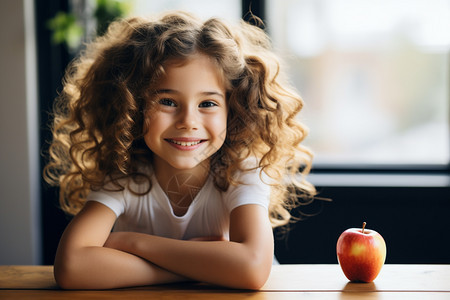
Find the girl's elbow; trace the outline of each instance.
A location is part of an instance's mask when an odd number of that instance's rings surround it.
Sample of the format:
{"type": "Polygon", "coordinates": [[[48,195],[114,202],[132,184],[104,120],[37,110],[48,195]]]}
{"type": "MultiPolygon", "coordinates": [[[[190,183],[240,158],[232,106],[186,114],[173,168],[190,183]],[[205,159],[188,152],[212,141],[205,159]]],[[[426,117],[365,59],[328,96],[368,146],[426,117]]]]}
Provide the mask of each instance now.
{"type": "Polygon", "coordinates": [[[55,273],[55,280],[58,286],[62,289],[70,290],[71,289],[75,289],[72,282],[68,277],[69,276],[60,275],[56,275],[55,273]]]}
{"type": "Polygon", "coordinates": [[[79,279],[83,277],[80,276],[79,269],[76,265],[68,262],[59,263],[55,262],[54,269],[54,278],[58,286],[63,289],[76,289],[83,288],[79,284],[79,279]]]}
{"type": "Polygon", "coordinates": [[[256,269],[252,274],[248,274],[242,277],[239,286],[237,287],[241,289],[252,290],[259,290],[263,287],[266,282],[268,278],[268,275],[262,274],[260,274],[256,269]]]}
{"type": "Polygon", "coordinates": [[[72,277],[69,271],[64,267],[59,265],[55,265],[54,270],[54,278],[58,286],[63,289],[74,289],[72,277]]]}
{"type": "Polygon", "coordinates": [[[252,276],[244,280],[243,284],[241,288],[244,289],[251,290],[255,290],[255,291],[259,290],[263,287],[266,282],[268,277],[258,276],[252,276]]]}
{"type": "Polygon", "coordinates": [[[264,285],[268,279],[271,269],[271,264],[264,263],[260,263],[256,264],[250,263],[244,267],[245,271],[241,272],[242,277],[241,282],[242,286],[240,288],[251,290],[260,290],[264,285]]]}

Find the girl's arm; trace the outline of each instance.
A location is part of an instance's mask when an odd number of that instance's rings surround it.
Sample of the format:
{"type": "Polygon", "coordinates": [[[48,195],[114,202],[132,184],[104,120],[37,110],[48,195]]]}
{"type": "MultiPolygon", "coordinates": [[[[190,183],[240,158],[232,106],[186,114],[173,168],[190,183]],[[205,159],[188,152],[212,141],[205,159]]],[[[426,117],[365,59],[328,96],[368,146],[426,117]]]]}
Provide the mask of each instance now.
{"type": "Polygon", "coordinates": [[[253,289],[260,289],[267,279],[271,269],[274,248],[272,230],[266,209],[258,205],[245,205],[232,210],[230,224],[230,241],[187,241],[164,238],[140,233],[126,232],[116,232],[111,235],[105,246],[125,251],[134,254],[170,271],[195,280],[234,288],[253,289]]]}
{"type": "Polygon", "coordinates": [[[62,288],[73,289],[105,289],[122,287],[165,283],[183,280],[183,278],[160,268],[149,262],[132,254],[114,249],[103,247],[109,235],[116,218],[114,212],[102,204],[95,202],[87,202],[82,210],[67,227],[59,243],[54,265],[54,275],[57,282],[62,288]]]}

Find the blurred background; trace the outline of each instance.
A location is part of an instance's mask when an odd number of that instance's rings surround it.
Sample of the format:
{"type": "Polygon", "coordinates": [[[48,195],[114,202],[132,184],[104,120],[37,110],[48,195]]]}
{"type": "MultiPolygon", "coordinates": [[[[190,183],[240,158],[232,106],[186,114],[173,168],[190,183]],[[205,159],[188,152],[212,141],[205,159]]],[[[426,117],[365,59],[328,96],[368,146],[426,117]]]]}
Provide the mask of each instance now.
{"type": "Polygon", "coordinates": [[[70,219],[59,210],[57,202],[58,190],[43,183],[41,174],[50,137],[48,127],[53,99],[61,89],[61,82],[65,67],[83,48],[83,44],[103,32],[112,19],[134,15],[148,15],[168,10],[187,10],[203,18],[220,17],[236,22],[242,19],[252,22],[249,11],[264,21],[264,28],[272,39],[274,50],[279,54],[293,84],[305,101],[305,106],[298,118],[311,129],[305,144],[315,152],[314,166],[309,180],[317,186],[319,196],[333,201],[318,200],[293,212],[301,221],[291,225],[288,231],[276,230],[276,255],[281,263],[336,263],[335,246],[339,234],[347,228],[361,226],[363,221],[383,235],[388,247],[387,263],[450,263],[450,235],[446,228],[450,205],[450,111],[449,100],[450,1],[446,0],[276,0],[227,0],[173,0],[161,1],[139,0],[20,0],[1,0],[0,5],[1,59],[0,102],[0,264],[52,264],[57,244],[61,234],[70,219]]]}

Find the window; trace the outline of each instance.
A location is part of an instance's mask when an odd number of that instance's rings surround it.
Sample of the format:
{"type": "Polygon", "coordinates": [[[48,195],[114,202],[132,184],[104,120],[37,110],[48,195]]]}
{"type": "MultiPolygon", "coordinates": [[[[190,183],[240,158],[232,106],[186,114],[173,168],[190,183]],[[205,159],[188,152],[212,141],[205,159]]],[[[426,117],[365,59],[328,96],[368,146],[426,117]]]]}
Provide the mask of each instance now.
{"type": "Polygon", "coordinates": [[[444,166],[449,163],[449,87],[450,3],[444,0],[420,0],[398,1],[383,0],[371,1],[345,0],[280,0],[267,2],[266,22],[275,47],[289,68],[290,77],[304,99],[306,104],[300,117],[310,129],[310,134],[305,141],[316,154],[315,160],[317,164],[329,164],[439,165],[444,166]]]}
{"type": "Polygon", "coordinates": [[[241,17],[241,0],[214,1],[213,3],[209,0],[195,0],[185,1],[181,0],[167,1],[158,1],[136,0],[132,2],[134,4],[130,15],[148,15],[154,13],[158,13],[167,10],[185,10],[195,14],[200,17],[205,18],[209,18],[213,16],[220,17],[232,21],[238,21],[241,17]]]}

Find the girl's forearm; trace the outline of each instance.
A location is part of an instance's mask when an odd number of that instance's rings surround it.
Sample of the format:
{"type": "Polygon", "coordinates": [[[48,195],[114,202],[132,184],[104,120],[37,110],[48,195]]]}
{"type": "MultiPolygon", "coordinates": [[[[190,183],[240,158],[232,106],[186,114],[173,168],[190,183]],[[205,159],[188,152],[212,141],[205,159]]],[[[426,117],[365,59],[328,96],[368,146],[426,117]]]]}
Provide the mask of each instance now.
{"type": "Polygon", "coordinates": [[[62,288],[69,289],[107,289],[125,287],[167,283],[187,280],[182,277],[161,268],[153,264],[146,260],[126,252],[104,247],[87,247],[76,250],[72,250],[71,253],[66,253],[57,255],[54,268],[55,278],[57,282],[62,288]]]}
{"type": "Polygon", "coordinates": [[[265,282],[270,271],[273,255],[273,248],[269,251],[262,251],[244,243],[224,241],[184,241],[131,232],[119,232],[112,235],[105,246],[116,248],[141,257],[163,268],[191,279],[234,288],[259,289],[265,282]]]}

